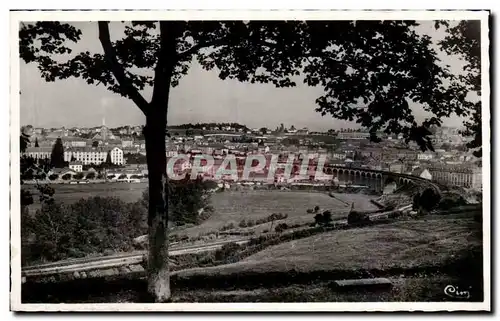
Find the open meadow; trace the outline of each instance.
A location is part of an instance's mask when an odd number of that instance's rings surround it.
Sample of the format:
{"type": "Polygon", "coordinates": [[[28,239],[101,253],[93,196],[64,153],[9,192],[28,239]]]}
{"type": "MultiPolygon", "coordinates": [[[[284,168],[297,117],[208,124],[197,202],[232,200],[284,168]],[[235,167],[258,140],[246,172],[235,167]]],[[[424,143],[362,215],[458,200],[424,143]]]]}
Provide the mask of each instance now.
{"type": "Polygon", "coordinates": [[[174,273],[179,287],[183,289],[178,295],[179,302],[206,302],[237,301],[241,302],[326,301],[444,301],[451,300],[442,291],[449,284],[469,289],[472,301],[481,301],[483,296],[482,251],[481,223],[469,216],[459,215],[438,215],[430,218],[404,220],[382,225],[329,232],[272,246],[235,263],[205,268],[195,268],[174,273]],[[346,293],[332,292],[331,279],[367,278],[380,277],[390,278],[393,285],[389,291],[371,292],[360,289],[346,293]],[[203,287],[195,286],[203,279],[203,287]]]}
{"type": "MultiPolygon", "coordinates": [[[[55,191],[54,198],[57,202],[61,202],[66,204],[70,204],[76,202],[81,199],[85,199],[96,196],[105,197],[117,197],[126,202],[134,202],[141,198],[143,192],[147,187],[147,183],[124,183],[109,183],[87,184],[51,184],[55,191]]],[[[30,185],[26,185],[26,189],[31,191],[36,196],[34,197],[35,203],[30,208],[30,210],[35,210],[39,208],[40,204],[38,201],[37,192],[34,186],[30,185]]]]}
{"type": "Polygon", "coordinates": [[[384,270],[398,268],[405,269],[441,265],[450,259],[457,258],[461,253],[480,248],[482,243],[481,224],[470,218],[449,218],[445,216],[429,219],[398,221],[394,223],[382,225],[327,232],[317,235],[284,243],[267,248],[236,263],[201,269],[187,270],[179,273],[189,275],[200,273],[207,275],[225,275],[247,273],[285,272],[289,271],[300,272],[346,270],[384,270]]]}
{"type": "MultiPolygon", "coordinates": [[[[284,222],[289,225],[310,223],[314,221],[314,215],[306,212],[318,205],[322,211],[329,210],[332,214],[333,220],[347,217],[352,201],[356,210],[373,210],[378,208],[369,201],[376,197],[362,194],[335,194],[335,199],[324,192],[306,191],[254,190],[247,190],[243,191],[229,191],[212,194],[211,203],[214,209],[213,215],[199,225],[183,229],[179,233],[194,236],[218,231],[224,226],[232,223],[237,228],[242,220],[254,220],[263,219],[274,213],[279,213],[289,215],[285,220],[280,220],[279,224],[284,222]]],[[[139,200],[147,187],[147,183],[104,183],[100,184],[82,184],[78,185],[60,184],[52,184],[55,191],[54,197],[56,201],[70,204],[82,199],[96,196],[107,197],[117,197],[126,202],[134,202],[139,200]]],[[[245,229],[239,228],[240,231],[251,230],[257,233],[269,230],[278,223],[269,222],[245,229]]],[[[35,196],[35,203],[29,209],[36,212],[40,205],[35,196]]]]}
{"type": "Polygon", "coordinates": [[[361,194],[336,194],[336,199],[323,192],[263,190],[255,190],[253,191],[232,191],[217,193],[212,196],[212,205],[215,211],[210,218],[199,225],[186,229],[185,233],[192,235],[199,233],[206,233],[210,231],[216,231],[222,227],[231,223],[237,227],[242,220],[256,220],[265,218],[274,213],[288,214],[287,218],[274,223],[271,222],[240,230],[252,230],[257,233],[263,232],[270,229],[274,225],[285,222],[289,225],[309,223],[314,222],[314,215],[306,211],[319,205],[321,211],[330,210],[334,220],[347,217],[350,208],[347,204],[355,203],[355,208],[359,210],[374,210],[378,208],[369,201],[374,197],[361,194]]]}

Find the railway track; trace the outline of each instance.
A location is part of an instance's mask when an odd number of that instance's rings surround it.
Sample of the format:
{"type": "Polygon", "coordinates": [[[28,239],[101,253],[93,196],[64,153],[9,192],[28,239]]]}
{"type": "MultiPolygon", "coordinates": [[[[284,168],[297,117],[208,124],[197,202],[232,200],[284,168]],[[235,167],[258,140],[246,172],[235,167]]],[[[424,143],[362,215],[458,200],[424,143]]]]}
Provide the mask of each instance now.
{"type": "MultiPolygon", "coordinates": [[[[100,269],[107,269],[130,265],[142,264],[145,260],[147,255],[147,251],[135,251],[137,252],[120,254],[109,256],[67,260],[33,266],[22,267],[21,274],[23,277],[48,276],[56,274],[60,274],[95,270],[100,269]]],[[[180,246],[171,248],[168,256],[174,256],[193,253],[198,253],[217,250],[225,244],[230,243],[245,244],[249,239],[245,239],[231,240],[201,245],[180,246]]]]}

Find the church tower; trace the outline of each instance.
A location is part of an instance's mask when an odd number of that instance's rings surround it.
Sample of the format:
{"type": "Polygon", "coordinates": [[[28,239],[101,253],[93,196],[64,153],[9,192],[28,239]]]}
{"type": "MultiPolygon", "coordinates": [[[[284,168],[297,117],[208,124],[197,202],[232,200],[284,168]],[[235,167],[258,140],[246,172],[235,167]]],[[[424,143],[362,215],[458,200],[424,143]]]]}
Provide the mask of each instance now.
{"type": "Polygon", "coordinates": [[[107,128],[105,124],[105,119],[104,115],[102,119],[101,136],[103,141],[107,141],[107,128]]]}

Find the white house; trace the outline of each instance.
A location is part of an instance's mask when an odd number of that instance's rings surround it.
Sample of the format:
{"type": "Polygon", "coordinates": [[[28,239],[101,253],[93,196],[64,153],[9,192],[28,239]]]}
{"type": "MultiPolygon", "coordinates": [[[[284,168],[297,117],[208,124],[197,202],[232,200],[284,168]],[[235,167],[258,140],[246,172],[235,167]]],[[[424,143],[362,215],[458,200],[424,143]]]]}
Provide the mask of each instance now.
{"type": "Polygon", "coordinates": [[[73,162],[70,162],[69,164],[69,168],[74,171],[77,172],[82,172],[83,170],[83,164],[81,162],[77,161],[73,162]]]}
{"type": "Polygon", "coordinates": [[[124,165],[123,150],[117,147],[110,149],[109,147],[99,148],[101,147],[96,148],[86,147],[84,148],[70,148],[65,150],[64,155],[64,160],[68,162],[75,160],[80,162],[84,165],[88,165],[93,164],[98,165],[106,161],[108,152],[109,151],[111,155],[111,161],[113,164],[124,165]]]}
{"type": "Polygon", "coordinates": [[[123,150],[117,147],[115,147],[110,151],[111,157],[111,161],[113,164],[122,165],[124,164],[123,150]]]}

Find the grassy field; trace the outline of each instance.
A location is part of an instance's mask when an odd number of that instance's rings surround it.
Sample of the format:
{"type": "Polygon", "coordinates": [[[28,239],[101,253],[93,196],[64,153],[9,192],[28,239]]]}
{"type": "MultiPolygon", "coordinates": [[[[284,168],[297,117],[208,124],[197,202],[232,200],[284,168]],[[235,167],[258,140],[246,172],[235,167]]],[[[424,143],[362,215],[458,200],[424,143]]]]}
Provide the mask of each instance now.
{"type": "MultiPolygon", "coordinates": [[[[446,286],[453,285],[470,291],[471,297],[465,301],[483,301],[483,291],[481,249],[481,224],[467,217],[447,216],[432,216],[427,219],[400,221],[384,225],[328,232],[320,236],[315,236],[277,245],[264,250],[240,262],[211,268],[195,269],[174,272],[172,276],[172,302],[357,302],[424,301],[431,302],[464,300],[447,297],[443,291],[446,286]],[[385,277],[391,279],[392,287],[388,289],[372,289],[360,288],[343,291],[332,288],[332,280],[360,277],[385,277]]],[[[51,293],[32,302],[98,303],[103,302],[146,302],[146,280],[141,278],[111,280],[85,280],[80,291],[75,292],[72,283],[41,284],[39,289],[28,293],[51,293]]]]}
{"type": "Polygon", "coordinates": [[[481,234],[481,224],[476,222],[471,218],[456,219],[443,217],[430,220],[415,220],[401,221],[385,225],[330,232],[273,246],[236,263],[202,269],[192,269],[179,272],[179,276],[186,277],[199,274],[204,275],[225,275],[251,273],[285,272],[290,271],[301,273],[314,271],[376,269],[381,270],[399,268],[409,268],[427,266],[437,266],[448,260],[456,258],[462,253],[473,248],[480,248],[482,243],[481,234]]]}
{"type": "MultiPolygon", "coordinates": [[[[107,197],[117,197],[126,202],[135,202],[141,198],[143,192],[147,187],[147,183],[102,183],[98,184],[81,184],[77,185],[63,184],[52,184],[51,187],[55,189],[54,200],[68,204],[76,202],[81,199],[84,199],[96,196],[107,197]]],[[[39,208],[38,197],[35,197],[35,204],[29,208],[35,209],[39,208]]],[[[36,191],[33,186],[26,185],[27,189],[32,191],[36,196],[36,191]]]]}
{"type": "MultiPolygon", "coordinates": [[[[232,222],[236,227],[241,220],[255,220],[266,217],[274,213],[281,213],[288,214],[288,219],[278,221],[290,224],[297,224],[310,223],[314,221],[314,214],[310,214],[305,211],[318,205],[323,210],[331,210],[333,219],[345,218],[349,211],[350,207],[346,206],[342,201],[350,203],[354,201],[356,209],[371,210],[378,208],[369,201],[372,196],[352,194],[338,194],[334,199],[325,193],[296,191],[274,191],[234,191],[221,193],[217,193],[212,196],[212,204],[215,209],[214,214],[207,220],[200,225],[185,230],[185,233],[192,235],[199,233],[210,231],[216,231],[223,226],[232,222]]],[[[270,228],[272,223],[265,223],[250,229],[258,233],[270,228]]],[[[279,223],[274,222],[274,226],[279,223]]]]}
{"type": "MultiPolygon", "coordinates": [[[[211,199],[212,205],[215,210],[212,216],[200,225],[183,230],[179,233],[191,236],[218,230],[226,224],[232,223],[236,226],[243,220],[255,220],[266,217],[274,213],[281,213],[288,214],[288,219],[280,221],[289,224],[300,224],[313,222],[314,214],[307,214],[307,209],[320,206],[321,210],[330,210],[334,218],[345,218],[350,208],[344,202],[350,203],[354,201],[356,209],[365,210],[377,209],[370,201],[372,196],[352,194],[337,194],[335,199],[325,193],[301,191],[284,191],[272,190],[270,191],[231,191],[213,194],[211,199]]],[[[141,198],[143,192],[148,186],[144,183],[104,183],[106,184],[58,185],[54,184],[55,193],[54,198],[58,201],[68,204],[75,202],[81,199],[95,196],[110,197],[117,197],[127,202],[135,202],[141,198]]],[[[271,223],[267,223],[251,228],[256,234],[271,228],[271,223]]],[[[36,203],[29,209],[35,211],[40,205],[36,203]]],[[[35,196],[35,201],[39,200],[35,196]]]]}

